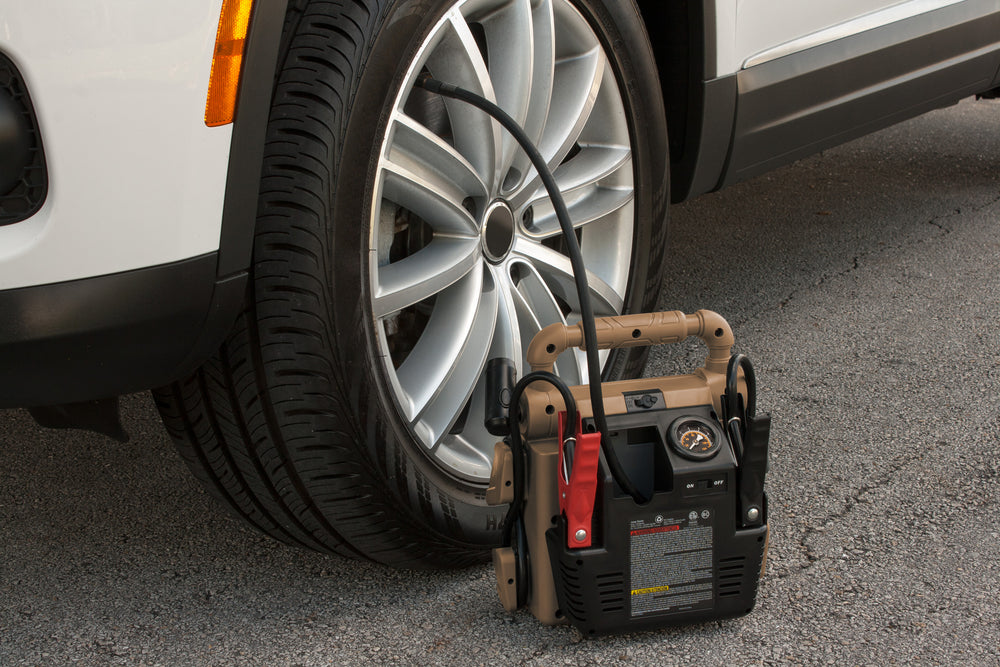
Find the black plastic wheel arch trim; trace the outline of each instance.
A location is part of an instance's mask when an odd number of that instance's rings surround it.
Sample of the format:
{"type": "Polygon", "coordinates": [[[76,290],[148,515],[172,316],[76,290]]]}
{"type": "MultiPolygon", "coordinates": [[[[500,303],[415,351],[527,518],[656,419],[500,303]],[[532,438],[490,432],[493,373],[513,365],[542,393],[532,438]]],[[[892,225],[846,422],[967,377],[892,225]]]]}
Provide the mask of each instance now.
{"type": "Polygon", "coordinates": [[[232,303],[241,303],[246,286],[246,274],[216,281],[217,254],[213,252],[186,261],[87,279],[0,291],[0,408],[36,406],[80,402],[113,396],[165,384],[194,367],[216,347],[232,324],[232,303]]]}
{"type": "Polygon", "coordinates": [[[698,117],[689,123],[690,134],[686,141],[684,154],[672,163],[672,202],[677,203],[717,189],[719,181],[729,155],[737,105],[737,76],[733,74],[701,82],[690,98],[702,110],[698,117]]]}
{"type": "Polygon", "coordinates": [[[288,0],[255,0],[248,30],[246,49],[233,126],[221,232],[218,268],[218,277],[231,276],[248,269],[251,259],[267,123],[269,117],[275,82],[275,74],[288,0]]]}
{"type": "Polygon", "coordinates": [[[651,40],[660,78],[669,129],[669,150],[671,177],[671,202],[678,203],[715,189],[728,157],[736,108],[737,87],[735,74],[716,77],[717,64],[718,20],[715,0],[677,0],[637,0],[651,40]]]}

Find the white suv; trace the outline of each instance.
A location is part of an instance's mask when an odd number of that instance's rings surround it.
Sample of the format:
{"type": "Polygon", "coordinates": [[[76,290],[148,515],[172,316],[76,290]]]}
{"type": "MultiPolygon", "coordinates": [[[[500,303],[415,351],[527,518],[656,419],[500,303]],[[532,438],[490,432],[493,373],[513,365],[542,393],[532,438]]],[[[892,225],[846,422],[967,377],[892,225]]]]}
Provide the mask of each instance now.
{"type": "MultiPolygon", "coordinates": [[[[521,375],[526,342],[544,325],[577,319],[579,310],[552,206],[528,161],[496,123],[478,111],[414,86],[423,72],[493,99],[523,126],[551,165],[577,225],[598,315],[652,309],[662,280],[668,206],[969,95],[996,96],[1000,82],[1000,0],[701,0],[105,0],[101,2],[7,3],[0,30],[0,407],[27,406],[41,423],[115,430],[117,394],[152,388],[165,423],[197,476],[246,521],[286,542],[403,565],[452,566],[479,559],[499,537],[504,510],[483,502],[495,438],[484,423],[487,378],[495,360],[509,360],[521,375]]],[[[640,352],[603,356],[606,378],[638,374],[645,359],[640,352]]],[[[586,360],[570,351],[556,368],[572,385],[584,382],[586,360]]]]}

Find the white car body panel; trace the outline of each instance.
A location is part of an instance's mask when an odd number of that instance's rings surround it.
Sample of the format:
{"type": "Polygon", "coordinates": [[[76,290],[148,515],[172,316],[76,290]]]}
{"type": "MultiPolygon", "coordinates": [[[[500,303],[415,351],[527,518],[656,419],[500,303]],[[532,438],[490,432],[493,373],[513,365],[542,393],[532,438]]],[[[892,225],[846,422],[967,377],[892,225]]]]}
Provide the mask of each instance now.
{"type": "Polygon", "coordinates": [[[897,21],[963,1],[955,0],[840,0],[834,2],[812,2],[800,0],[721,0],[716,6],[717,30],[716,76],[723,76],[766,61],[897,21]]]}
{"type": "Polygon", "coordinates": [[[25,0],[7,2],[0,16],[0,46],[17,65],[27,83],[42,134],[49,177],[49,192],[43,208],[29,220],[0,228],[0,290],[72,280],[174,262],[218,250],[232,126],[209,128],[204,125],[204,110],[221,0],[173,0],[168,3],[128,0],[47,3],[25,0]]]}
{"type": "Polygon", "coordinates": [[[748,58],[741,67],[745,68],[764,63],[777,58],[879,27],[962,2],[964,0],[910,0],[910,1],[892,5],[857,17],[843,23],[839,23],[771,48],[763,50],[748,58]]]}
{"type": "MultiPolygon", "coordinates": [[[[97,0],[45,3],[29,0],[8,0],[0,17],[0,48],[12,58],[27,81],[41,129],[49,177],[49,192],[43,208],[29,220],[0,228],[0,290],[74,280],[170,263],[218,250],[232,127],[207,128],[202,119],[221,0],[176,0],[166,4],[144,0],[97,0]]],[[[709,76],[733,74],[748,66],[964,0],[838,0],[834,2],[808,2],[804,0],[719,0],[716,5],[715,70],[709,76]]]]}

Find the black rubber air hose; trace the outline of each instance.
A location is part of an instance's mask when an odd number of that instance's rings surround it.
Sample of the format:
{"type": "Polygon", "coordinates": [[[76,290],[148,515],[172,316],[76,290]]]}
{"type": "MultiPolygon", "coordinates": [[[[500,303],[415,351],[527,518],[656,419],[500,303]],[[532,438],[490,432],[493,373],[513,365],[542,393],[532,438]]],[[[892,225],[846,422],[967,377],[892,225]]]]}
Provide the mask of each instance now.
{"type": "MultiPolygon", "coordinates": [[[[603,402],[601,368],[596,341],[596,327],[584,262],[568,210],[553,176],[544,159],[520,125],[497,105],[475,93],[434,79],[427,75],[419,77],[415,84],[433,93],[465,102],[480,109],[498,121],[514,138],[529,157],[550,197],[558,220],[565,238],[581,306],[581,320],[584,331],[584,346],[587,360],[589,388],[594,422],[601,435],[601,448],[612,476],[619,486],[640,505],[648,501],[638,490],[628,477],[611,444],[603,402]]],[[[518,428],[513,422],[512,433],[518,428]]]]}

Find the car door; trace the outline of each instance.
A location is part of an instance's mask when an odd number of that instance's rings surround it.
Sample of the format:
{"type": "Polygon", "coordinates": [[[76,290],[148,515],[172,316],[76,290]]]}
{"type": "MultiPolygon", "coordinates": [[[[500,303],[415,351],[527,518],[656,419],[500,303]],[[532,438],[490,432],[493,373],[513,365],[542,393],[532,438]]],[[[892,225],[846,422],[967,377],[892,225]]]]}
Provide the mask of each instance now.
{"type": "Polygon", "coordinates": [[[848,34],[864,29],[863,25],[888,7],[905,8],[912,13],[921,11],[919,6],[929,4],[924,0],[840,0],[834,2],[811,2],[799,0],[722,0],[716,3],[718,37],[717,48],[718,75],[736,72],[754,57],[807,39],[821,36],[826,31],[848,34]]]}
{"type": "Polygon", "coordinates": [[[719,69],[736,78],[737,98],[733,137],[722,186],[758,174],[785,163],[996,86],[1000,64],[1000,0],[907,0],[903,2],[870,2],[865,12],[862,0],[842,0],[832,3],[779,0],[727,0],[726,7],[736,13],[727,19],[735,32],[726,54],[720,36],[719,69]]]}

